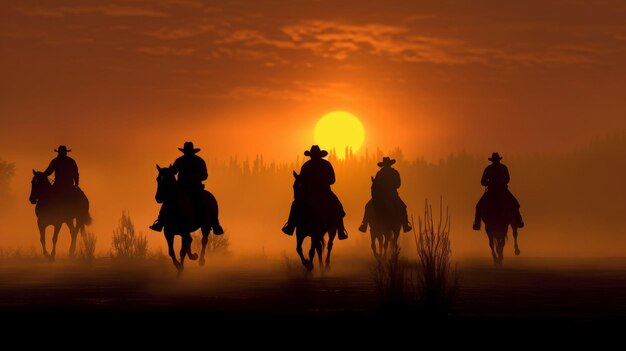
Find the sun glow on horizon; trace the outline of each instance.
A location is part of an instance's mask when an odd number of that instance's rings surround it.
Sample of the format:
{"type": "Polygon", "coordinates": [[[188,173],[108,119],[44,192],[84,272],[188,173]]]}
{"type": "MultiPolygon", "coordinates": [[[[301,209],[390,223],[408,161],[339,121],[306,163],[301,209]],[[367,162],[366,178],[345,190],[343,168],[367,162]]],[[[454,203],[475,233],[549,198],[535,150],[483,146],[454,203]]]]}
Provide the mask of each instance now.
{"type": "Polygon", "coordinates": [[[360,120],[354,115],[348,112],[342,111],[333,111],[323,116],[317,123],[314,130],[314,140],[321,148],[329,150],[335,150],[339,158],[345,158],[345,154],[346,148],[350,147],[355,153],[361,148],[365,139],[365,132],[364,127],[360,120]]]}

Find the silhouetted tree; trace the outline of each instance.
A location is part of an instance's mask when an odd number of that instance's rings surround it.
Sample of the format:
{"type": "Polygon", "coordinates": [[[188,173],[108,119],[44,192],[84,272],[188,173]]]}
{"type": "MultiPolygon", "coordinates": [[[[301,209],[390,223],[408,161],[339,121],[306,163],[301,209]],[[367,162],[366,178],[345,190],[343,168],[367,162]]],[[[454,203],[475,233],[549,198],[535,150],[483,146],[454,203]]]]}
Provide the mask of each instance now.
{"type": "Polygon", "coordinates": [[[15,170],[15,165],[7,161],[0,159],[0,199],[6,199],[8,196],[10,188],[10,181],[14,174],[15,170]]]}

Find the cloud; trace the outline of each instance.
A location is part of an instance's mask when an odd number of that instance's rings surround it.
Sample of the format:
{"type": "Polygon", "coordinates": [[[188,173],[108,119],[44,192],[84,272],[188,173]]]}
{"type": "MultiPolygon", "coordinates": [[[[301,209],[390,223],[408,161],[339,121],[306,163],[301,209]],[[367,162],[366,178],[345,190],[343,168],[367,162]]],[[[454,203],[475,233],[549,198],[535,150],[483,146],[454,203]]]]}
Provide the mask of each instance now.
{"type": "Polygon", "coordinates": [[[138,52],[150,55],[161,56],[175,56],[179,57],[190,56],[197,50],[193,48],[176,48],[165,46],[157,46],[155,47],[142,47],[137,49],[138,52]]]}
{"type": "Polygon", "coordinates": [[[283,49],[296,49],[297,47],[296,43],[288,40],[276,39],[272,39],[258,31],[254,30],[236,30],[226,34],[221,38],[215,41],[215,43],[223,45],[240,43],[247,46],[263,45],[283,49]]]}
{"type": "Polygon", "coordinates": [[[19,10],[23,13],[30,16],[49,17],[62,17],[71,15],[94,14],[98,14],[111,17],[169,17],[166,13],[148,8],[135,6],[123,5],[105,4],[107,5],[91,6],[62,7],[54,8],[34,7],[22,8],[19,10]]]}
{"type": "Polygon", "coordinates": [[[395,61],[411,63],[428,63],[454,65],[481,64],[491,65],[506,64],[521,64],[525,65],[540,64],[579,64],[595,62],[594,56],[603,53],[598,48],[584,45],[562,45],[554,47],[545,47],[528,45],[522,42],[504,49],[481,46],[463,40],[415,33],[410,27],[399,25],[391,25],[375,23],[367,24],[350,24],[333,21],[303,21],[295,24],[282,27],[279,33],[271,35],[255,30],[238,30],[228,33],[214,43],[221,45],[230,45],[239,44],[249,47],[259,46],[272,47],[279,50],[302,50],[311,52],[315,56],[327,59],[342,61],[358,55],[367,55],[385,58],[395,61]]]}
{"type": "Polygon", "coordinates": [[[263,87],[257,86],[246,86],[233,88],[227,94],[219,97],[238,99],[246,99],[255,98],[279,100],[303,101],[315,101],[331,99],[338,99],[352,101],[362,100],[362,98],[355,90],[354,86],[350,84],[342,82],[321,82],[299,81],[276,81],[263,87]]]}
{"type": "Polygon", "coordinates": [[[616,34],[612,37],[615,39],[621,41],[626,41],[626,34],[616,34]]]}
{"type": "Polygon", "coordinates": [[[213,51],[207,56],[204,58],[211,59],[217,59],[225,57],[235,60],[247,62],[256,61],[261,61],[266,67],[276,67],[274,66],[289,64],[290,61],[282,57],[275,52],[266,50],[256,50],[248,48],[237,48],[219,47],[213,51]]]}
{"type": "Polygon", "coordinates": [[[206,33],[215,30],[216,26],[211,24],[202,24],[198,25],[174,28],[176,27],[164,27],[151,31],[143,33],[148,36],[154,37],[158,39],[165,40],[174,40],[187,38],[192,37],[206,33]]]}

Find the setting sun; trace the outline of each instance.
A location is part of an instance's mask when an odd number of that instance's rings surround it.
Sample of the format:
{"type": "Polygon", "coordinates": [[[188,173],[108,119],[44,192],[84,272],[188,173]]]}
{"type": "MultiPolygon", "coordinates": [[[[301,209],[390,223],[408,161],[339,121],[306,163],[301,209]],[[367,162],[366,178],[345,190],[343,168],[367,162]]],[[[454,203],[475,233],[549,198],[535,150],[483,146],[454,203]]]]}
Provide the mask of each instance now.
{"type": "Polygon", "coordinates": [[[329,151],[335,149],[339,158],[345,158],[345,151],[347,147],[351,147],[356,153],[363,144],[365,137],[365,133],[363,125],[359,119],[351,113],[343,111],[334,111],[323,116],[316,124],[314,132],[314,139],[317,144],[329,151]]]}

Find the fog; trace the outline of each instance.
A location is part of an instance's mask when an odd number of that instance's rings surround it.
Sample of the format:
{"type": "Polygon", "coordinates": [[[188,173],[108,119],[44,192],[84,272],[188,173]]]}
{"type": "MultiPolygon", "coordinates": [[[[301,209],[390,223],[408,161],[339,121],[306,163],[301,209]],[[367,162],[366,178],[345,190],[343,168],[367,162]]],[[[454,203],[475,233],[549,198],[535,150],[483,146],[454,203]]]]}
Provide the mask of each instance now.
{"type": "MultiPolygon", "coordinates": [[[[598,140],[584,147],[562,154],[503,155],[511,174],[510,189],[519,199],[526,226],[520,230],[520,247],[525,257],[553,257],[622,256],[626,254],[624,187],[621,182],[626,176],[626,136],[620,135],[598,140]]],[[[299,157],[290,163],[274,163],[270,157],[259,156],[251,159],[229,158],[207,160],[209,176],[206,186],[219,200],[222,225],[230,236],[230,253],[235,257],[263,255],[278,257],[283,251],[295,257],[295,238],[284,235],[280,230],[286,220],[292,196],[292,170],[298,171],[305,157],[299,157]]],[[[166,251],[166,244],[162,234],[151,231],[148,227],[156,217],[159,208],[154,199],[157,171],[154,164],[166,165],[179,155],[175,151],[170,155],[118,158],[113,157],[91,158],[79,149],[69,154],[77,160],[81,176],[81,187],[90,199],[93,223],[88,229],[96,234],[98,255],[108,255],[111,248],[111,235],[123,211],[128,211],[137,229],[148,237],[150,252],[166,251]]],[[[401,196],[408,205],[409,215],[416,219],[422,215],[426,198],[437,208],[440,197],[451,213],[452,227],[451,234],[453,255],[458,258],[489,256],[486,233],[471,231],[475,203],[484,191],[479,182],[483,168],[489,164],[488,156],[459,152],[437,162],[404,158],[400,149],[389,152],[402,176],[401,196]]],[[[16,159],[4,159],[0,183],[0,218],[3,228],[0,234],[0,247],[41,251],[33,206],[28,201],[32,168],[43,170],[54,153],[16,159]],[[14,164],[15,170],[13,177],[8,176],[8,163],[14,164]]],[[[370,195],[370,178],[378,169],[376,163],[388,152],[377,151],[350,155],[345,160],[329,157],[335,168],[337,181],[333,188],[343,203],[347,214],[345,219],[349,240],[336,242],[334,254],[345,258],[354,255],[370,255],[369,235],[357,231],[363,212],[363,207],[370,195]]],[[[57,250],[60,255],[66,255],[69,245],[69,233],[65,227],[61,233],[57,250]]],[[[412,232],[401,236],[400,243],[407,253],[414,252],[412,232]]],[[[511,245],[507,245],[505,256],[512,256],[511,245]]],[[[52,235],[48,228],[48,241],[52,235]]]]}

